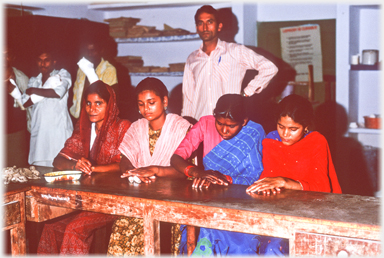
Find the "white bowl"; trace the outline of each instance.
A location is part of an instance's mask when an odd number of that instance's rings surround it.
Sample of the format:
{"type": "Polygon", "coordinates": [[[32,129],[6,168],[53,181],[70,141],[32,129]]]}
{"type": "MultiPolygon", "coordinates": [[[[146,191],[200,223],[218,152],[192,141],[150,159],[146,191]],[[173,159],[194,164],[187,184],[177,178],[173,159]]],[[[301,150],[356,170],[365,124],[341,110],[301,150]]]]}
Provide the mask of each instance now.
{"type": "Polygon", "coordinates": [[[81,176],[82,172],[80,171],[59,171],[55,172],[52,172],[44,174],[44,177],[47,182],[64,181],[70,180],[73,181],[79,180],[81,176]]]}

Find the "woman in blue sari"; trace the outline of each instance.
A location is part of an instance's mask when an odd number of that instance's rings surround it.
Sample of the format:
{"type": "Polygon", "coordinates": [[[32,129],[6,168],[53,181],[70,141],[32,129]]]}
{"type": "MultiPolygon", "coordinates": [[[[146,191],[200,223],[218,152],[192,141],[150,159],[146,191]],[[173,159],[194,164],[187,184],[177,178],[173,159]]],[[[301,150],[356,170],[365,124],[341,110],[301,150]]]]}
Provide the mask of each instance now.
{"type": "MultiPolygon", "coordinates": [[[[214,110],[214,115],[202,117],[190,130],[175,152],[171,159],[171,165],[180,172],[193,179],[192,187],[196,189],[207,188],[212,184],[222,185],[237,184],[248,185],[252,184],[254,179],[258,179],[263,170],[262,159],[262,141],[265,137],[265,133],[261,125],[248,120],[243,102],[244,97],[238,94],[226,94],[219,99],[214,110]],[[203,169],[191,164],[187,160],[198,147],[203,141],[203,169]]],[[[255,255],[259,254],[268,255],[271,250],[273,255],[281,255],[288,252],[288,241],[281,239],[206,228],[201,228],[193,255],[203,256],[216,255],[255,255]]],[[[180,254],[186,254],[186,226],[181,226],[182,236],[180,248],[180,254]]]]}

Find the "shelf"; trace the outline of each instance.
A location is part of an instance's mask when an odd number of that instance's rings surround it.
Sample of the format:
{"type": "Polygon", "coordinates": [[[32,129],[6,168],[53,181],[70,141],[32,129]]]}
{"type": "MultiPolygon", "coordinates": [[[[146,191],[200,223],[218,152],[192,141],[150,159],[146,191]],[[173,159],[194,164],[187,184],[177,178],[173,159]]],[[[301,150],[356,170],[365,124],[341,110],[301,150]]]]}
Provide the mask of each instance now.
{"type": "Polygon", "coordinates": [[[168,72],[154,73],[148,72],[150,73],[129,73],[130,76],[141,76],[145,77],[152,76],[166,76],[181,77],[183,76],[183,72],[168,72]]]}
{"type": "Polygon", "coordinates": [[[178,35],[168,36],[148,37],[126,38],[115,38],[115,42],[120,43],[145,43],[162,42],[181,41],[195,40],[200,39],[199,35],[197,34],[189,34],[187,35],[178,35]]]}
{"type": "Polygon", "coordinates": [[[354,133],[371,134],[381,134],[381,129],[377,129],[363,128],[349,128],[348,132],[350,133],[354,133]]]}
{"type": "Polygon", "coordinates": [[[357,71],[366,70],[372,70],[372,71],[376,70],[380,70],[380,64],[370,65],[358,64],[360,65],[351,65],[351,70],[357,71]]]}
{"type": "Polygon", "coordinates": [[[158,7],[167,8],[172,7],[193,6],[198,5],[201,3],[191,2],[178,2],[170,3],[159,1],[135,1],[137,2],[125,3],[106,3],[108,4],[100,3],[93,3],[88,5],[88,9],[94,10],[105,11],[123,10],[136,9],[151,8],[158,7]]]}

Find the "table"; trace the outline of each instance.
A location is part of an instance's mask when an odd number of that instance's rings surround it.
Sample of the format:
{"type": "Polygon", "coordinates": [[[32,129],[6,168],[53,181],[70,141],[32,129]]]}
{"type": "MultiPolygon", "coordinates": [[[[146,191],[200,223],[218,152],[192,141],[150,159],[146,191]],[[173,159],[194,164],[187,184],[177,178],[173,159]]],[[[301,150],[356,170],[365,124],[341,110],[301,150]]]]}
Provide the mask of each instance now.
{"type": "MultiPolygon", "coordinates": [[[[60,210],[57,214],[64,214],[72,210],[84,210],[133,217],[140,217],[144,219],[145,255],[160,255],[160,221],[201,227],[205,227],[285,238],[289,239],[290,251],[290,256],[306,256],[311,255],[324,256],[341,254],[345,252],[351,255],[377,255],[381,253],[380,233],[381,229],[379,221],[380,198],[314,192],[283,190],[281,194],[274,196],[249,195],[245,192],[246,186],[240,185],[231,185],[227,187],[213,186],[207,190],[192,190],[190,180],[159,178],[154,182],[149,184],[129,184],[127,179],[121,179],[118,173],[96,173],[91,176],[85,175],[78,181],[71,181],[47,183],[42,179],[29,182],[30,190],[26,191],[26,198],[38,206],[51,207],[50,214],[55,207],[60,210]]],[[[50,172],[52,168],[39,167],[38,170],[43,173],[50,172]]],[[[189,253],[194,248],[194,244],[189,243],[189,253]]],[[[189,236],[194,237],[189,229],[189,236]]],[[[41,215],[42,218],[50,217],[41,215]]]]}
{"type": "Polygon", "coordinates": [[[21,255],[26,254],[26,236],[25,225],[26,221],[25,208],[25,192],[31,188],[27,185],[23,184],[12,184],[8,186],[7,185],[7,189],[3,196],[3,210],[4,214],[3,219],[3,230],[10,230],[11,242],[11,251],[12,255],[21,255]]]}

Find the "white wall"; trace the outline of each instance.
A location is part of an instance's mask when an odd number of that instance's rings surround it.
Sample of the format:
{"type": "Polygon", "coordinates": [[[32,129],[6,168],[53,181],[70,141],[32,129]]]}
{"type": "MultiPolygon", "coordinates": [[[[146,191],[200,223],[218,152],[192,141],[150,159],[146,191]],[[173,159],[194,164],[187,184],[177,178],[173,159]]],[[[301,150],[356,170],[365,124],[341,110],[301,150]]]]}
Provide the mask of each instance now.
{"type": "Polygon", "coordinates": [[[306,3],[286,3],[275,3],[269,4],[263,3],[257,4],[257,18],[259,22],[287,21],[306,20],[334,19],[336,18],[336,4],[312,4],[310,2],[306,3]]]}

